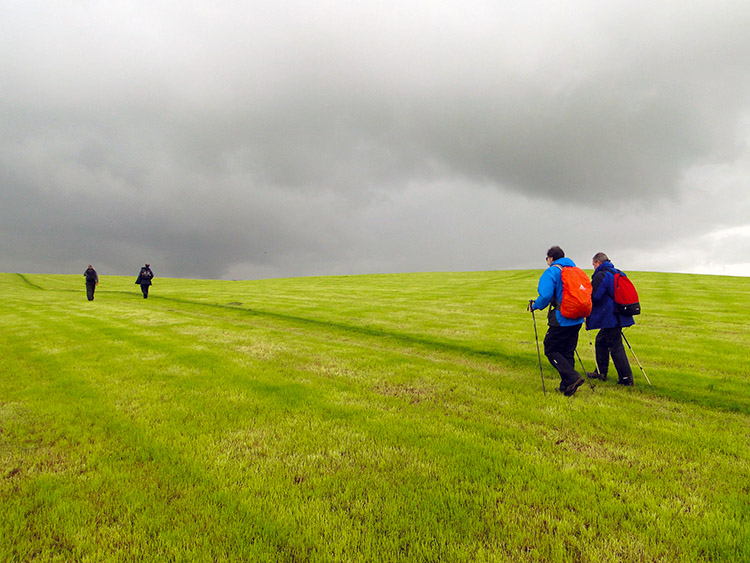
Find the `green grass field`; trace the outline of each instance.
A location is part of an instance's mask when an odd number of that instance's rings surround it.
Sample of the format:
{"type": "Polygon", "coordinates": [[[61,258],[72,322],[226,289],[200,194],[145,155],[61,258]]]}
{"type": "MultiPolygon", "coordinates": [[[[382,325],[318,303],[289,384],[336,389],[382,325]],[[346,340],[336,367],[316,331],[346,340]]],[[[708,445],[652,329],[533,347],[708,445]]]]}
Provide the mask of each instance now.
{"type": "MultiPolygon", "coordinates": [[[[539,270],[308,278],[230,282],[155,278],[150,298],[144,301],[132,277],[102,277],[94,302],[87,302],[82,276],[0,274],[0,561],[481,561],[750,561],[750,393],[749,278],[631,272],[645,311],[626,334],[653,385],[649,386],[634,361],[635,388],[623,388],[611,381],[581,388],[571,399],[557,393],[558,376],[542,356],[547,394],[543,395],[528,299],[535,296],[539,270]]],[[[578,348],[587,370],[593,370],[593,347],[582,330],[578,348]]],[[[546,329],[544,315],[536,314],[540,340],[546,329]]]]}

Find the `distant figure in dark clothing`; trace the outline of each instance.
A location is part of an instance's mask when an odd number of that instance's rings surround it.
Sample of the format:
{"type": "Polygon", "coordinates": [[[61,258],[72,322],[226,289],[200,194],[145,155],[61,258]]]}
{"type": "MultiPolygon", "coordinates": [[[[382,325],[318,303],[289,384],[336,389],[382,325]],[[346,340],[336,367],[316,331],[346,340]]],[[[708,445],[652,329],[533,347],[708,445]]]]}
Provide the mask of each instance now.
{"type": "Polygon", "coordinates": [[[98,284],[98,275],[96,271],[92,266],[93,265],[88,265],[88,267],[83,274],[85,278],[87,297],[89,301],[93,301],[95,289],[98,284]]]}
{"type": "Polygon", "coordinates": [[[149,263],[146,263],[144,267],[141,268],[138,276],[135,282],[136,284],[140,285],[143,295],[144,299],[148,298],[149,287],[151,286],[154,275],[149,263]]]}

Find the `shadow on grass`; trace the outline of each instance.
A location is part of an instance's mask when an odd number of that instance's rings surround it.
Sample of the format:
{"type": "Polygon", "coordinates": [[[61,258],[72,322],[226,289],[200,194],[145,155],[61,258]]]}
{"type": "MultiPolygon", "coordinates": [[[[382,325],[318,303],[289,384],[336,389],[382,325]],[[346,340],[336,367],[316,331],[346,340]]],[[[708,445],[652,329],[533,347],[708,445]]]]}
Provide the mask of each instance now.
{"type": "Polygon", "coordinates": [[[36,290],[44,290],[44,288],[33,283],[24,275],[19,273],[20,274],[16,274],[18,277],[23,283],[26,286],[36,290]]]}

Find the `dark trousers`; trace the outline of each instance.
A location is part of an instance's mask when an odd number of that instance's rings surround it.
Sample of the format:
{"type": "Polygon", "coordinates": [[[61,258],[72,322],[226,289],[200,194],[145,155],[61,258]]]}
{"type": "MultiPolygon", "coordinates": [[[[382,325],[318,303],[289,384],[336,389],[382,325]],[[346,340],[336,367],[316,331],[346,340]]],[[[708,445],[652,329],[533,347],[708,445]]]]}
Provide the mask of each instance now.
{"type": "Polygon", "coordinates": [[[610,354],[618,375],[620,382],[628,381],[632,381],[632,372],[623,343],[621,329],[620,327],[601,328],[596,337],[596,360],[599,373],[606,376],[608,372],[610,354]]]}
{"type": "Polygon", "coordinates": [[[559,373],[561,378],[560,389],[561,391],[576,381],[581,377],[575,369],[575,352],[577,345],[579,332],[582,325],[578,324],[573,326],[549,326],[544,339],[544,352],[549,361],[552,365],[559,373]]]}
{"type": "Polygon", "coordinates": [[[94,294],[96,286],[96,284],[94,283],[88,283],[87,281],[86,285],[87,297],[89,301],[93,301],[94,299],[94,294]]]}
{"type": "Polygon", "coordinates": [[[141,284],[141,287],[144,299],[148,297],[148,295],[150,284],[141,284]]]}

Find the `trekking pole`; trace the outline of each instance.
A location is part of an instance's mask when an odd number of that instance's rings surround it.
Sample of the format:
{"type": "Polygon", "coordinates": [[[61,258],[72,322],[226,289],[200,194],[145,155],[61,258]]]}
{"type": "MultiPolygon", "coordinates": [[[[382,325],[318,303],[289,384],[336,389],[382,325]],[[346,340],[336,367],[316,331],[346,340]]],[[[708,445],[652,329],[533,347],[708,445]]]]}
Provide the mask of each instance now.
{"type": "Polygon", "coordinates": [[[577,348],[576,347],[575,353],[578,358],[580,364],[583,372],[583,376],[589,383],[592,390],[593,392],[595,389],[595,387],[593,383],[586,375],[586,371],[581,359],[580,355],[577,350],[577,348]]]}
{"type": "Polygon", "coordinates": [[[593,345],[590,331],[587,330],[588,339],[589,339],[590,348],[592,351],[594,359],[595,365],[595,370],[598,375],[602,375],[599,369],[598,362],[596,356],[596,351],[593,345]]]}
{"type": "Polygon", "coordinates": [[[644,369],[638,359],[634,351],[626,338],[624,333],[621,328],[621,334],[632,354],[638,364],[641,371],[649,384],[650,385],[652,385],[644,369]]]}
{"type": "Polygon", "coordinates": [[[534,327],[535,337],[538,356],[541,377],[544,395],[546,395],[546,391],[543,374],[541,357],[540,353],[538,337],[537,329],[535,320],[534,309],[532,308],[533,300],[529,300],[529,310],[531,310],[534,327]]]}

